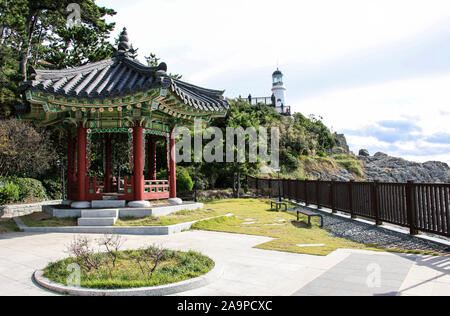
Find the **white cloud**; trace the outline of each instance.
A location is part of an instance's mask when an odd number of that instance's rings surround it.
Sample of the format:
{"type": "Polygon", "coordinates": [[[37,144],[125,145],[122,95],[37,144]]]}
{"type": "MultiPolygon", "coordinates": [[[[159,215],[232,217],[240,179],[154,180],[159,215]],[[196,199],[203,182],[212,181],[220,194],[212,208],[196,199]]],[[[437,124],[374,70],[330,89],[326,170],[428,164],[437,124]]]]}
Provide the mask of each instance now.
{"type": "MultiPolygon", "coordinates": [[[[382,47],[408,40],[414,43],[414,38],[426,34],[436,32],[450,20],[450,0],[379,0],[375,1],[341,0],[294,1],[290,0],[232,0],[222,1],[200,0],[143,0],[122,2],[117,15],[111,19],[117,22],[115,37],[125,25],[128,29],[130,40],[139,51],[141,59],[152,51],[168,63],[170,72],[182,74],[187,81],[213,88],[246,92],[249,84],[238,75],[244,75],[258,91],[251,91],[252,95],[269,95],[270,77],[252,76],[257,70],[275,68],[278,60],[288,79],[295,79],[299,73],[289,73],[289,69],[302,69],[302,65],[318,68],[343,57],[375,52],[382,47]],[[231,73],[235,79],[223,81],[229,86],[220,86],[221,78],[231,73]],[[209,86],[213,82],[219,86],[209,86]]],[[[445,153],[420,153],[420,148],[432,148],[430,143],[423,143],[425,137],[440,133],[450,133],[450,74],[436,76],[406,79],[367,86],[325,91],[320,95],[305,99],[289,99],[294,109],[305,114],[313,113],[323,116],[327,125],[333,127],[336,131],[362,128],[387,120],[402,120],[415,123],[423,130],[410,132],[418,139],[402,143],[385,143],[370,135],[349,135],[349,143],[354,151],[369,146],[405,156],[405,152],[410,151],[409,158],[419,161],[437,159],[450,162],[450,149],[445,153]]],[[[289,97],[298,88],[287,82],[289,97]]],[[[110,2],[106,0],[96,2],[108,7],[110,2]]],[[[324,69],[324,79],[328,75],[324,69]]]]}
{"type": "MultiPolygon", "coordinates": [[[[157,52],[168,63],[171,70],[180,73],[200,84],[207,83],[208,79],[218,76],[232,70],[241,69],[245,71],[264,66],[275,67],[278,60],[285,69],[292,63],[314,64],[334,59],[356,51],[367,50],[418,34],[449,18],[450,14],[450,3],[445,0],[418,1],[410,0],[387,1],[333,0],[305,1],[280,0],[276,1],[262,0],[233,0],[221,1],[199,0],[156,0],[152,1],[127,1],[127,5],[118,9],[118,15],[112,19],[118,22],[117,34],[124,25],[128,28],[131,40],[141,53],[157,52]],[[195,69],[189,68],[191,62],[199,66],[195,69]],[[168,53],[163,57],[160,52],[168,53]]],[[[108,6],[108,1],[102,0],[99,4],[108,6]]]]}

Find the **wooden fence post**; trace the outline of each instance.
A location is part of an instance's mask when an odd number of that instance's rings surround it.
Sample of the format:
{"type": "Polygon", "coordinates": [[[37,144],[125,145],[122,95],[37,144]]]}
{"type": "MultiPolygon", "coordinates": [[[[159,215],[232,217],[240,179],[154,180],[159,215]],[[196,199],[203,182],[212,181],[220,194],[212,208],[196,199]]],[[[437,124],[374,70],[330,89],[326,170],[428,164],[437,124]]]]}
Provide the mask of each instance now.
{"type": "Polygon", "coordinates": [[[418,235],[418,231],[415,224],[416,222],[416,211],[417,197],[415,193],[415,188],[414,181],[408,181],[406,188],[406,197],[407,217],[410,230],[410,235],[418,235]]]}
{"type": "Polygon", "coordinates": [[[371,184],[371,193],[372,207],[374,214],[375,218],[375,222],[377,226],[379,226],[383,224],[381,220],[380,219],[379,209],[378,196],[378,180],[376,180],[372,183],[371,184]]]}
{"type": "Polygon", "coordinates": [[[298,193],[299,187],[299,181],[297,178],[295,181],[295,199],[293,199],[297,202],[299,202],[299,191],[298,193]]]}
{"type": "Polygon", "coordinates": [[[305,204],[305,206],[309,206],[308,195],[308,180],[306,179],[303,181],[305,182],[304,187],[305,204]]]}
{"type": "Polygon", "coordinates": [[[319,178],[316,182],[316,195],[317,209],[321,209],[322,207],[321,208],[320,197],[320,180],[319,178]]]}
{"type": "Polygon", "coordinates": [[[330,187],[330,202],[333,215],[337,213],[335,206],[334,192],[335,188],[335,183],[336,182],[332,181],[330,183],[329,189],[330,187]]]}
{"type": "Polygon", "coordinates": [[[349,185],[348,191],[348,195],[351,218],[353,219],[356,219],[356,215],[354,213],[353,196],[353,186],[354,180],[350,180],[348,185],[349,185]]]}
{"type": "Polygon", "coordinates": [[[256,196],[259,196],[258,190],[259,190],[258,186],[259,182],[259,178],[256,177],[255,179],[256,183],[255,186],[256,192],[256,196]]]}

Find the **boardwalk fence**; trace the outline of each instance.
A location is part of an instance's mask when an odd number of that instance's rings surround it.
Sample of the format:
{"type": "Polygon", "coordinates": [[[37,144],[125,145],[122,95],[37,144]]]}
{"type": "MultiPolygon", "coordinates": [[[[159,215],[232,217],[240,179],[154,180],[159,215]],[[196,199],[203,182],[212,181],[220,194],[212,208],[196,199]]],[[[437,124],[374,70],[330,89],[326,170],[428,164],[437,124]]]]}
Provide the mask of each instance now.
{"type": "Polygon", "coordinates": [[[308,205],[316,205],[320,208],[325,207],[331,209],[334,213],[338,211],[350,214],[352,218],[361,217],[373,220],[378,226],[385,222],[409,228],[412,235],[417,235],[420,231],[450,237],[450,184],[409,183],[355,182],[318,181],[304,180],[294,180],[262,179],[250,177],[247,178],[249,188],[258,196],[263,196],[271,198],[278,197],[279,192],[278,187],[280,182],[282,198],[304,203],[308,205]]]}

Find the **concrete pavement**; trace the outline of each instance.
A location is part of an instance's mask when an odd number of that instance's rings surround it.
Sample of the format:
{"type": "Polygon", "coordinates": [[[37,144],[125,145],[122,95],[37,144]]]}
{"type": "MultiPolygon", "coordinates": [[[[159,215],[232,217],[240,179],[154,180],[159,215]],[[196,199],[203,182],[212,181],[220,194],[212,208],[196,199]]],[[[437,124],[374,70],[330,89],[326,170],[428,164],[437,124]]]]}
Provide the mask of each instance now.
{"type": "MultiPolygon", "coordinates": [[[[123,249],[139,248],[145,245],[160,244],[167,248],[181,250],[195,250],[223,263],[225,267],[224,275],[220,280],[203,288],[178,294],[180,295],[223,296],[239,295],[244,296],[313,295],[450,295],[450,257],[435,257],[340,249],[325,257],[305,255],[257,249],[252,247],[272,240],[266,237],[199,231],[190,231],[168,236],[124,236],[127,240],[123,249]]],[[[72,234],[40,234],[18,233],[0,236],[0,295],[54,295],[34,285],[31,277],[34,270],[43,268],[50,262],[67,257],[66,248],[76,235],[72,234]]],[[[86,235],[98,239],[102,235],[86,235]]]]}

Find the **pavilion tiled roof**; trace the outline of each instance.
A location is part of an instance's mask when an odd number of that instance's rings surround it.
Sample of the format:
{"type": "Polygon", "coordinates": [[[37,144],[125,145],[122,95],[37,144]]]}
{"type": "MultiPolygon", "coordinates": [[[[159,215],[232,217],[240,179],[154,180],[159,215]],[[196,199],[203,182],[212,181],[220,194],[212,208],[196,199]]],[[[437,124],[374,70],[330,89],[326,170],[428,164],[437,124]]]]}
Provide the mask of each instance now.
{"type": "Polygon", "coordinates": [[[167,88],[185,104],[201,111],[216,111],[221,112],[226,111],[229,107],[228,101],[223,98],[224,91],[214,90],[199,87],[170,77],[167,73],[167,65],[163,63],[156,67],[149,67],[139,62],[128,54],[127,42],[121,41],[117,55],[112,58],[70,69],[54,70],[43,70],[35,69],[30,80],[24,84],[24,88],[68,98],[87,99],[111,99],[139,93],[158,88],[167,88]]]}

